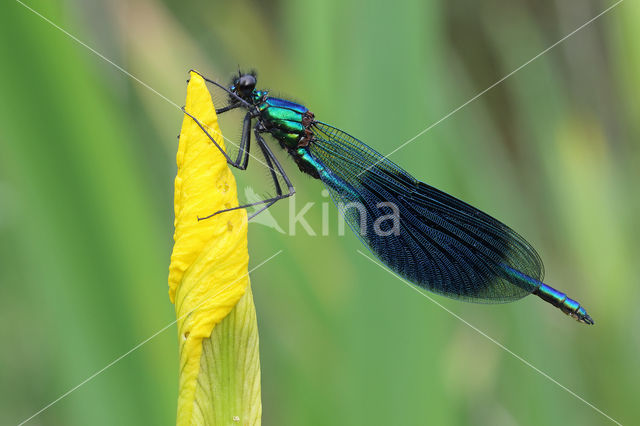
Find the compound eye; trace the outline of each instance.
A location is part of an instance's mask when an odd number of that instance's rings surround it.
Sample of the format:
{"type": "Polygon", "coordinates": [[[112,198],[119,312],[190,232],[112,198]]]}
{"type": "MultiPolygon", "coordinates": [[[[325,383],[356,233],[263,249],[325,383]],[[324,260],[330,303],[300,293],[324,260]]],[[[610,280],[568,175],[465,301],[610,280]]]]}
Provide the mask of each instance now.
{"type": "Polygon", "coordinates": [[[244,75],[243,75],[238,79],[237,86],[238,88],[244,91],[251,90],[255,88],[256,84],[256,80],[255,76],[248,74],[244,75]]]}

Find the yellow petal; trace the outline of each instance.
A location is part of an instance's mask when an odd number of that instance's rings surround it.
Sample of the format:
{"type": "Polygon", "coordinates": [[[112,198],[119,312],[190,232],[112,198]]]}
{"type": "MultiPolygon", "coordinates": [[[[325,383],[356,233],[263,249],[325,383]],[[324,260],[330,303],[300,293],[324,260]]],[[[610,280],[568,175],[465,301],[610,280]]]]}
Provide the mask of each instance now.
{"type": "MultiPolygon", "coordinates": [[[[227,316],[245,293],[248,285],[247,217],[244,209],[226,212],[200,222],[196,219],[223,209],[238,205],[236,184],[224,157],[191,117],[185,115],[180,135],[177,159],[178,171],[175,181],[175,243],[171,259],[169,278],[169,294],[171,301],[175,303],[180,343],[180,385],[178,407],[178,424],[192,424],[192,420],[196,383],[200,373],[203,339],[209,339],[215,326],[227,316]]],[[[223,145],[215,109],[203,78],[192,71],[187,90],[186,111],[198,119],[218,142],[223,145]]],[[[255,349],[257,352],[257,331],[255,349]]]]}
{"type": "MultiPolygon", "coordinates": [[[[175,294],[185,272],[202,251],[204,247],[230,231],[246,244],[246,211],[240,210],[224,213],[203,221],[197,221],[197,216],[205,216],[222,209],[237,205],[237,194],[235,180],[223,156],[194,121],[185,114],[181,131],[177,159],[178,171],[175,181],[175,221],[174,248],[171,259],[169,282],[169,293],[171,301],[175,302],[175,294]]],[[[187,91],[186,110],[200,121],[222,147],[225,147],[210,94],[203,79],[199,74],[192,72],[187,91]]],[[[248,254],[243,257],[237,258],[238,264],[248,264],[248,254]]]]}

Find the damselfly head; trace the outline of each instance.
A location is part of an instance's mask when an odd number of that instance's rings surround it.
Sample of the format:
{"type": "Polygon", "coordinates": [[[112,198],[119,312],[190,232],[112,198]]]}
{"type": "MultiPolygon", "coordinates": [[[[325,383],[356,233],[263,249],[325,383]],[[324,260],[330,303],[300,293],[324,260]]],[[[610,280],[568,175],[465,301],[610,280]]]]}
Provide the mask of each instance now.
{"type": "Polygon", "coordinates": [[[239,72],[238,76],[234,78],[232,85],[230,90],[241,98],[246,100],[250,99],[256,86],[257,80],[255,73],[249,73],[243,74],[239,72]]]}

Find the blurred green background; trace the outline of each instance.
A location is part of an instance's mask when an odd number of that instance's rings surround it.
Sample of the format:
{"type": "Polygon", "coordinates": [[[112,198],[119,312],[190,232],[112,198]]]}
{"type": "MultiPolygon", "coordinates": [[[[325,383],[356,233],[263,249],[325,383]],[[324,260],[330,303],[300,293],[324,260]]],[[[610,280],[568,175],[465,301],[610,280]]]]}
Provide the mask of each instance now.
{"type": "MultiPolygon", "coordinates": [[[[167,274],[173,234],[173,180],[181,111],[12,0],[0,5],[0,338],[0,424],[17,424],[176,318],[167,295],[167,274]]],[[[576,323],[533,296],[509,305],[477,306],[435,296],[436,300],[623,424],[640,422],[640,312],[637,308],[640,284],[640,47],[640,5],[628,0],[390,157],[418,178],[468,201],[514,227],[537,248],[546,264],[546,281],[582,302],[597,323],[591,328],[576,323]]],[[[176,103],[183,105],[190,67],[225,82],[238,67],[258,69],[260,86],[308,105],[319,118],[344,129],[386,154],[614,3],[610,2],[546,0],[487,1],[451,0],[380,2],[271,0],[230,2],[23,0],[29,5],[176,103]]],[[[330,235],[310,236],[299,226],[295,237],[252,223],[249,240],[252,267],[281,249],[283,253],[251,274],[261,336],[264,425],[510,425],[611,424],[606,418],[359,255],[360,243],[353,235],[336,236],[335,208],[330,206],[330,235]]],[[[32,425],[169,425],[174,423],[177,391],[177,338],[173,326],[32,420],[32,425]]],[[[320,235],[322,214],[321,184],[301,175],[285,155],[280,155],[297,188],[296,206],[314,202],[305,218],[320,235]]],[[[270,212],[283,229],[288,230],[289,206],[285,201],[270,212]]],[[[248,185],[266,176],[255,161],[240,183],[248,185]]]]}

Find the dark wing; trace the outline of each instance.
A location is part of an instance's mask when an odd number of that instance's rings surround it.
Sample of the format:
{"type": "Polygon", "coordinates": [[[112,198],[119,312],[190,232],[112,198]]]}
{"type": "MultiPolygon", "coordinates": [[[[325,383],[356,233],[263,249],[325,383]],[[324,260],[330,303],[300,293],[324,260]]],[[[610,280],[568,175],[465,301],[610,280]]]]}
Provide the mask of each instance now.
{"type": "Polygon", "coordinates": [[[311,128],[316,138],[308,147],[309,155],[326,169],[321,178],[350,226],[366,246],[391,269],[408,280],[426,289],[453,298],[476,302],[495,303],[512,301],[526,296],[534,290],[534,286],[524,280],[517,280],[505,270],[505,266],[515,269],[537,280],[543,279],[543,264],[535,249],[518,234],[504,224],[475,208],[439,190],[419,181],[377,152],[353,137],[327,124],[316,122],[311,128]]]}

